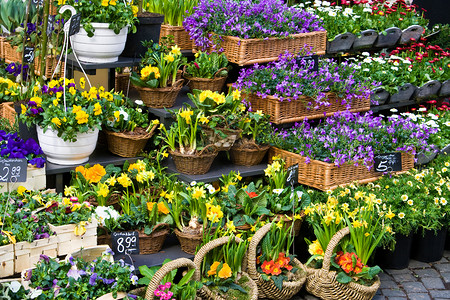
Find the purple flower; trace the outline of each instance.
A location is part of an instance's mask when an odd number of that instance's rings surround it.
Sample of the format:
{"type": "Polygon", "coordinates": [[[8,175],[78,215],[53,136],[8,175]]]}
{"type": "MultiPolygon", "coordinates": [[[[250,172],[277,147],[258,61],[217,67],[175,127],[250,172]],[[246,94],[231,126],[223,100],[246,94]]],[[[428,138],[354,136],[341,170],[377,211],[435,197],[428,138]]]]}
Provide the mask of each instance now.
{"type": "Polygon", "coordinates": [[[97,284],[96,282],[98,275],[97,273],[93,273],[90,277],[89,280],[89,284],[92,286],[98,285],[97,284]]]}
{"type": "Polygon", "coordinates": [[[82,270],[74,269],[71,268],[67,273],[67,276],[70,277],[74,278],[75,282],[76,281],[80,278],[82,277],[80,276],[86,275],[86,272],[82,270]]]}
{"type": "Polygon", "coordinates": [[[44,263],[49,263],[50,260],[49,256],[42,254],[40,256],[40,260],[44,260],[46,262],[44,263]]]}
{"type": "Polygon", "coordinates": [[[115,282],[115,279],[110,279],[102,278],[103,283],[109,285],[115,282]]]}

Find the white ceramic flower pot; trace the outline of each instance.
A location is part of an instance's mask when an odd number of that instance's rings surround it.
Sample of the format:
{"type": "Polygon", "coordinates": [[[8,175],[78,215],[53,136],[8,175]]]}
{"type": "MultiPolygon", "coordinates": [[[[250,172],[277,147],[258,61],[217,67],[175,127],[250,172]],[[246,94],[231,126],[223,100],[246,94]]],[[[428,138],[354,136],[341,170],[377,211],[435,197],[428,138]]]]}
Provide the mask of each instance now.
{"type": "Polygon", "coordinates": [[[81,27],[79,32],[71,37],[72,47],[80,61],[94,63],[106,63],[115,62],[118,60],[118,56],[123,52],[127,38],[128,28],[127,26],[121,29],[120,34],[115,34],[113,30],[108,28],[109,24],[107,23],[91,23],[95,30],[94,35],[91,39],[81,25],[81,27]]]}
{"type": "Polygon", "coordinates": [[[76,142],[65,141],[57,136],[57,132],[49,128],[44,134],[42,127],[37,126],[37,132],[39,143],[46,157],[48,162],[61,165],[71,165],[82,164],[88,161],[90,156],[93,152],[95,150],[99,132],[99,131],[96,127],[94,130],[78,134],[76,142]]]}

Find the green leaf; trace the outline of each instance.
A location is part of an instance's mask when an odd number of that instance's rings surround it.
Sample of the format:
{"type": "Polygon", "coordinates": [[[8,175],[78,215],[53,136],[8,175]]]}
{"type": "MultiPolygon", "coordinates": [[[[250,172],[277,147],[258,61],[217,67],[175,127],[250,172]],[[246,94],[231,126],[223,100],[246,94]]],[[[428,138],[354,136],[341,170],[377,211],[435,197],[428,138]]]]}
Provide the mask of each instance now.
{"type": "Polygon", "coordinates": [[[346,284],[352,281],[352,278],[347,275],[343,272],[341,272],[337,275],[336,279],[339,283],[346,284]]]}
{"type": "Polygon", "coordinates": [[[383,270],[377,265],[375,266],[370,268],[368,272],[368,275],[372,278],[373,278],[381,272],[383,270]]]}
{"type": "Polygon", "coordinates": [[[278,276],[273,276],[271,277],[276,287],[280,290],[282,290],[282,287],[284,276],[276,275],[278,276]]]}
{"type": "Polygon", "coordinates": [[[247,294],[247,291],[244,289],[239,285],[233,282],[229,284],[230,288],[241,291],[242,293],[247,294]]]}
{"type": "Polygon", "coordinates": [[[191,278],[193,275],[195,271],[195,269],[192,269],[188,271],[184,277],[183,275],[183,278],[179,281],[178,286],[182,286],[188,282],[191,278]]]}
{"type": "Polygon", "coordinates": [[[151,279],[154,275],[159,267],[154,267],[150,268],[148,267],[149,266],[143,265],[139,267],[140,274],[147,278],[151,279]]]}

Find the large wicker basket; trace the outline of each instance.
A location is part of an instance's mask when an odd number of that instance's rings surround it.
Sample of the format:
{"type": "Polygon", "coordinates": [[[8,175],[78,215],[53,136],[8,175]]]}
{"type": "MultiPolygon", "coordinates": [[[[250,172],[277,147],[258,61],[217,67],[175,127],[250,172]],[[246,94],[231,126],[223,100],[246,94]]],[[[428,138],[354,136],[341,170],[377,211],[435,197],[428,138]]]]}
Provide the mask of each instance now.
{"type": "MultiPolygon", "coordinates": [[[[196,254],[194,258],[195,271],[194,276],[195,280],[200,281],[202,276],[202,264],[203,260],[207,254],[209,252],[215,248],[222,246],[228,243],[230,239],[229,235],[216,239],[215,239],[202,246],[196,254]]],[[[227,300],[223,296],[218,294],[216,291],[212,290],[207,286],[203,285],[201,289],[198,291],[198,295],[203,299],[222,300],[227,300]]],[[[258,288],[256,284],[250,277],[246,272],[241,272],[241,276],[248,277],[248,281],[246,284],[250,289],[248,299],[254,300],[258,300],[258,288]]],[[[235,237],[235,242],[238,243],[242,242],[242,239],[235,237]]],[[[243,265],[246,265],[246,261],[244,257],[243,265]]]]}
{"type": "Polygon", "coordinates": [[[145,234],[143,230],[138,231],[139,235],[139,242],[140,254],[151,254],[159,252],[161,250],[166,238],[169,233],[169,225],[166,223],[161,223],[156,225],[153,229],[152,233],[149,235],[145,234]]]}
{"type": "Polygon", "coordinates": [[[269,145],[262,145],[262,146],[255,144],[257,146],[254,148],[249,148],[235,143],[230,150],[230,154],[231,160],[235,165],[248,166],[252,166],[260,164],[270,147],[269,145]]]}
{"type": "Polygon", "coordinates": [[[0,36],[0,60],[4,59],[5,58],[4,54],[5,56],[4,51],[4,44],[6,40],[7,39],[3,36],[0,36]]]}
{"type": "MultiPolygon", "coordinates": [[[[263,113],[270,115],[270,121],[276,124],[280,124],[303,121],[306,118],[311,119],[322,118],[326,116],[328,117],[339,111],[347,111],[346,105],[341,104],[341,100],[334,94],[330,93],[326,95],[330,105],[328,106],[321,105],[318,109],[311,108],[307,108],[306,104],[315,102],[314,98],[303,96],[297,100],[288,100],[280,101],[279,99],[269,95],[265,98],[252,94],[247,95],[246,98],[251,104],[252,110],[262,110],[263,113]]],[[[351,112],[364,112],[370,110],[370,98],[366,98],[361,100],[357,99],[353,99],[350,103],[351,108],[348,110],[351,112]]]]}
{"type": "Polygon", "coordinates": [[[180,243],[181,249],[186,253],[191,254],[195,254],[195,252],[197,248],[202,242],[203,238],[203,234],[201,233],[195,234],[191,234],[183,232],[177,229],[174,230],[174,231],[180,243]]]}
{"type": "Polygon", "coordinates": [[[12,102],[5,102],[0,104],[0,117],[7,119],[12,126],[15,122],[16,118],[16,113],[14,107],[14,103],[12,102]]]}
{"type": "MultiPolygon", "coordinates": [[[[299,167],[298,178],[298,182],[324,191],[330,189],[334,189],[340,186],[349,184],[355,181],[359,181],[361,183],[366,183],[374,181],[380,177],[384,173],[375,172],[372,167],[370,171],[362,163],[357,166],[349,163],[339,166],[341,167],[336,166],[332,163],[328,163],[316,160],[312,160],[308,163],[305,162],[306,158],[300,155],[274,147],[271,147],[269,151],[269,162],[272,163],[272,157],[277,156],[283,158],[286,162],[286,166],[290,166],[298,163],[299,167]]],[[[414,167],[414,156],[409,153],[401,152],[402,166],[402,173],[414,167]]]]}
{"type": "Polygon", "coordinates": [[[147,288],[145,296],[145,300],[153,300],[155,295],[154,294],[155,291],[161,283],[161,282],[168,273],[174,270],[181,268],[195,269],[195,265],[190,259],[184,258],[178,258],[178,259],[170,261],[161,266],[156,272],[153,276],[147,288]]]}
{"type": "Polygon", "coordinates": [[[4,54],[4,58],[6,63],[21,62],[22,60],[22,52],[17,52],[17,46],[11,46],[11,45],[8,41],[4,40],[3,47],[4,54]]]}
{"type": "Polygon", "coordinates": [[[135,87],[139,92],[141,98],[144,103],[147,107],[156,108],[169,108],[174,106],[178,94],[183,86],[184,79],[181,79],[176,81],[174,85],[162,88],[150,88],[135,86],[135,87]]]}
{"type": "Polygon", "coordinates": [[[216,149],[213,151],[206,150],[212,145],[207,145],[203,150],[196,154],[191,155],[183,154],[178,151],[173,151],[169,150],[175,165],[177,171],[184,174],[195,175],[204,174],[208,172],[214,160],[218,153],[216,149]]]}
{"type": "Polygon", "coordinates": [[[264,280],[261,275],[257,270],[257,266],[256,259],[258,255],[257,248],[264,237],[270,230],[272,223],[269,223],[260,228],[253,236],[250,242],[248,252],[248,272],[251,278],[256,282],[258,289],[259,297],[264,298],[280,300],[286,300],[291,298],[300,291],[306,279],[306,269],[301,262],[294,258],[293,261],[297,269],[298,275],[297,279],[292,281],[283,281],[282,288],[280,291],[271,280],[264,280]]]}
{"type": "Polygon", "coordinates": [[[227,77],[228,76],[222,77],[218,77],[218,75],[222,70],[226,70],[226,68],[221,68],[214,74],[213,78],[204,78],[192,77],[187,74],[186,75],[185,71],[183,76],[187,82],[187,84],[192,92],[194,89],[201,90],[210,90],[214,92],[221,92],[226,81],[227,77]]]}
{"type": "Polygon", "coordinates": [[[157,125],[155,124],[150,131],[144,134],[140,135],[131,135],[124,133],[120,132],[116,132],[105,130],[108,147],[109,151],[114,154],[123,157],[135,157],[143,150],[146,145],[147,141],[151,138],[155,130],[157,125]]]}
{"type": "MultiPolygon", "coordinates": [[[[57,57],[53,55],[50,55],[46,57],[46,64],[44,72],[45,77],[49,79],[53,76],[53,72],[55,78],[60,78],[64,76],[64,64],[62,60],[59,64],[57,72],[54,71],[57,67],[58,61],[58,57],[57,57]]],[[[34,64],[35,72],[36,75],[40,75],[40,71],[41,67],[40,62],[40,57],[36,57],[34,64]]]]}
{"type": "Polygon", "coordinates": [[[345,284],[340,283],[336,280],[337,274],[335,271],[330,271],[330,262],[334,249],[341,239],[350,232],[348,227],[346,227],[337,232],[330,241],[328,245],[324,256],[322,269],[307,268],[306,290],[316,296],[325,300],[368,300],[373,298],[380,286],[380,282],[379,278],[370,286],[365,286],[352,282],[345,284]]]}
{"type": "Polygon", "coordinates": [[[243,39],[231,36],[222,36],[219,48],[223,48],[225,55],[230,62],[238,64],[240,66],[249,65],[257,63],[265,63],[277,60],[280,54],[288,51],[291,53],[296,53],[305,48],[305,45],[312,47],[313,52],[320,55],[325,54],[326,48],[326,31],[317,31],[315,32],[294,34],[287,38],[278,38],[278,37],[263,39],[243,39]]]}
{"type": "Polygon", "coordinates": [[[189,33],[185,30],[183,26],[175,26],[164,24],[161,25],[160,36],[160,41],[161,43],[161,38],[171,35],[174,37],[174,41],[177,46],[182,50],[192,50],[193,46],[193,40],[190,39],[190,37],[189,33]]]}

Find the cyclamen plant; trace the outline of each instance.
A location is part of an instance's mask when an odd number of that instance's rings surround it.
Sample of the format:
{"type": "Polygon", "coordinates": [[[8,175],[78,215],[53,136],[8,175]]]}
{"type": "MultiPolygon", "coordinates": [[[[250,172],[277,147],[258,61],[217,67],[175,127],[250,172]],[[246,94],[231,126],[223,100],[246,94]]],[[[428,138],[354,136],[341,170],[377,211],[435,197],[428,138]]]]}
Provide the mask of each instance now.
{"type": "Polygon", "coordinates": [[[409,152],[414,155],[418,151],[434,151],[434,145],[428,145],[427,141],[431,134],[437,131],[423,124],[414,124],[411,120],[401,117],[391,117],[384,121],[381,117],[374,117],[371,111],[364,114],[347,112],[336,113],[333,117],[328,118],[318,126],[314,127],[306,120],[301,123],[296,123],[291,129],[276,129],[272,144],[282,149],[296,153],[306,157],[306,164],[313,159],[335,164],[338,167],[348,162],[357,165],[362,162],[370,171],[372,167],[375,153],[383,153],[397,151],[409,152]]]}
{"type": "Polygon", "coordinates": [[[200,0],[192,15],[185,19],[183,25],[197,45],[204,48],[212,46],[210,39],[213,33],[226,36],[235,36],[246,39],[252,38],[287,37],[292,34],[303,33],[315,31],[323,31],[322,22],[316,15],[297,8],[289,7],[281,0],[264,0],[258,1],[246,0],[242,1],[230,0],[208,1],[210,0],[200,0]]]}
{"type": "MultiPolygon", "coordinates": [[[[327,93],[335,93],[340,99],[340,103],[349,109],[352,100],[361,100],[369,97],[372,88],[378,86],[379,83],[368,80],[357,72],[354,64],[346,62],[339,64],[335,61],[331,59],[325,59],[319,61],[318,71],[313,71],[314,65],[301,56],[297,56],[286,51],[285,53],[280,55],[278,60],[270,63],[265,66],[261,66],[257,64],[251,69],[242,69],[238,79],[234,86],[235,88],[249,92],[261,97],[265,98],[270,95],[282,101],[300,100],[302,96],[308,96],[314,98],[314,101],[311,99],[306,103],[308,107],[316,109],[323,105],[329,106],[330,104],[327,98],[327,93]]],[[[302,55],[308,55],[310,51],[306,50],[302,55]]]]}

